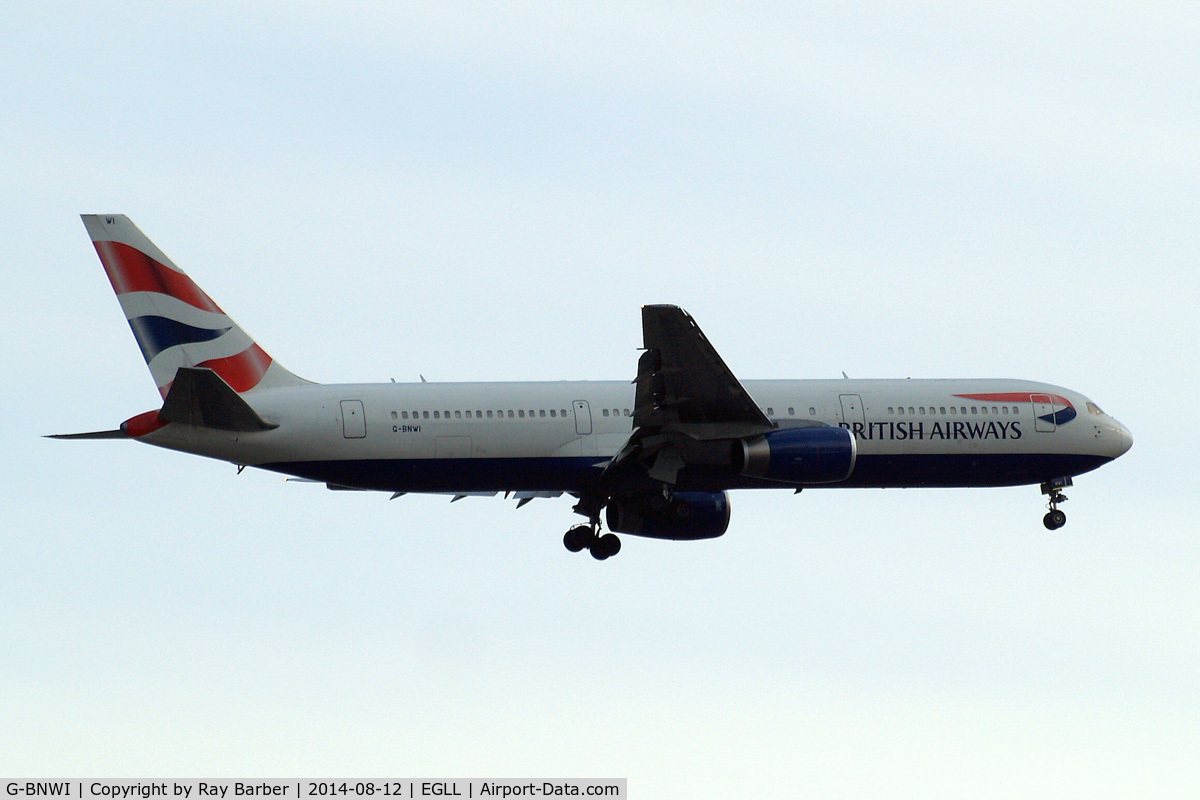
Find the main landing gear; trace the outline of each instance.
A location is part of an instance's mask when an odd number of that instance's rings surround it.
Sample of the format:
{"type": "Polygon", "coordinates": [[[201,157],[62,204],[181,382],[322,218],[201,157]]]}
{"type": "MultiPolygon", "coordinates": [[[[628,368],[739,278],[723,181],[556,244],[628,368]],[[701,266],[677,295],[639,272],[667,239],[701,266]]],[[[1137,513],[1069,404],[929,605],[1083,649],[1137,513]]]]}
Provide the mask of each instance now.
{"type": "Polygon", "coordinates": [[[1062,489],[1074,485],[1071,477],[1064,477],[1045,482],[1041,486],[1042,493],[1048,496],[1048,512],[1043,519],[1044,526],[1051,531],[1061,529],[1066,523],[1066,514],[1058,508],[1059,504],[1069,499],[1062,493],[1062,489]]]}
{"type": "Polygon", "coordinates": [[[586,548],[596,560],[604,560],[618,554],[621,548],[621,540],[614,534],[610,533],[602,535],[598,534],[598,525],[576,525],[567,531],[563,538],[564,546],[571,552],[579,552],[586,548]]]}
{"type": "Polygon", "coordinates": [[[621,550],[621,540],[613,533],[600,535],[601,515],[607,498],[593,494],[583,494],[573,510],[589,519],[588,523],[574,526],[564,534],[563,543],[567,550],[574,553],[587,549],[596,560],[602,561],[616,555],[621,550]]]}

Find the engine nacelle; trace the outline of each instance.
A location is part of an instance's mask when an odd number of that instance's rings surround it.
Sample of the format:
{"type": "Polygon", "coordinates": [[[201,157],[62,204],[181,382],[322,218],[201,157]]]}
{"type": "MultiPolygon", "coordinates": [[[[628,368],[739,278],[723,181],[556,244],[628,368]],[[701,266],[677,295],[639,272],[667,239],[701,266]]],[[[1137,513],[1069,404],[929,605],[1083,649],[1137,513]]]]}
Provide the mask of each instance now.
{"type": "Polygon", "coordinates": [[[607,505],[607,521],[610,531],[652,538],[676,540],[693,540],[715,538],[726,533],[730,518],[730,505],[727,492],[675,492],[668,503],[662,495],[651,495],[615,498],[607,505]]]}
{"type": "Polygon", "coordinates": [[[850,431],[839,427],[816,426],[810,427],[780,429],[752,439],[734,442],[732,452],[734,466],[741,474],[793,484],[819,484],[836,483],[847,479],[853,471],[857,455],[855,438],[850,431]]]}

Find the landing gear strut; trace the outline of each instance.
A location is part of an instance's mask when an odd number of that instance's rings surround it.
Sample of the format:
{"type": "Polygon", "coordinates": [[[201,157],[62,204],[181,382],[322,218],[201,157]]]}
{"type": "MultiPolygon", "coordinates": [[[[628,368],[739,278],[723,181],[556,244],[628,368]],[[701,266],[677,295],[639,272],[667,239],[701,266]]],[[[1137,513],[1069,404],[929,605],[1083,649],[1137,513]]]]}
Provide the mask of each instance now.
{"type": "Polygon", "coordinates": [[[1045,482],[1041,486],[1042,493],[1048,496],[1048,512],[1043,519],[1044,526],[1051,531],[1059,529],[1066,524],[1066,514],[1058,508],[1059,504],[1069,499],[1062,493],[1062,489],[1074,485],[1071,477],[1064,477],[1045,482]]]}

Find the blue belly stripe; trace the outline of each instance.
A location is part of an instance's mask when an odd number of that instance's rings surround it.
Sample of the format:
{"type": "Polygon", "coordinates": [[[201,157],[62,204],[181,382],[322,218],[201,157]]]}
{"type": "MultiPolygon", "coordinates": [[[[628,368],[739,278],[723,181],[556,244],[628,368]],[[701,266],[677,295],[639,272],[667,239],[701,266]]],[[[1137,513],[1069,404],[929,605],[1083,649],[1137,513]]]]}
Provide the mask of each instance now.
{"type": "MultiPolygon", "coordinates": [[[[347,487],[394,492],[513,491],[558,491],[580,493],[594,488],[600,475],[596,457],[561,458],[375,459],[277,462],[256,465],[263,469],[347,487]]],[[[824,486],[864,488],[987,487],[1036,484],[1058,477],[1078,475],[1096,469],[1112,459],[1102,456],[1079,454],[927,454],[919,455],[860,455],[848,481],[824,486]]],[[[787,484],[731,474],[726,470],[689,467],[680,472],[678,490],[719,491],[728,489],[789,488],[787,484]]]]}

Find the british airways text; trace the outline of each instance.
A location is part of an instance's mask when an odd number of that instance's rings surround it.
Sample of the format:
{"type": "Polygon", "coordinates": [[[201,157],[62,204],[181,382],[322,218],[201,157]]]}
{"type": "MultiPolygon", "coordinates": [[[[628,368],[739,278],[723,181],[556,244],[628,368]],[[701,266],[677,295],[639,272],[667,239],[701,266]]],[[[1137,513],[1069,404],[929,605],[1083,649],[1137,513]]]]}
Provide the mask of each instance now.
{"type": "Polygon", "coordinates": [[[966,421],[940,421],[929,423],[922,421],[891,421],[889,422],[841,423],[840,427],[850,430],[858,439],[870,441],[874,440],[891,441],[918,440],[1019,440],[1023,434],[1020,421],[1001,422],[997,421],[980,422],[966,421]]]}

